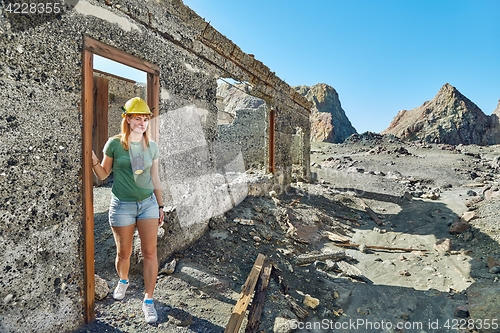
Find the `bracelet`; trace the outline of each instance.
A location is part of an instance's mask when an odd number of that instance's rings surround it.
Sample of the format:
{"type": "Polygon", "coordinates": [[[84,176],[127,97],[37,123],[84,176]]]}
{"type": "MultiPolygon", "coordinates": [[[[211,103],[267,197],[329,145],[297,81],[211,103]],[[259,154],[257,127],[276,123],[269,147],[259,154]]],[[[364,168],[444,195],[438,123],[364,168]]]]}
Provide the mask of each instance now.
{"type": "Polygon", "coordinates": [[[163,209],[164,207],[165,206],[161,205],[160,204],[159,209],[163,209]]]}

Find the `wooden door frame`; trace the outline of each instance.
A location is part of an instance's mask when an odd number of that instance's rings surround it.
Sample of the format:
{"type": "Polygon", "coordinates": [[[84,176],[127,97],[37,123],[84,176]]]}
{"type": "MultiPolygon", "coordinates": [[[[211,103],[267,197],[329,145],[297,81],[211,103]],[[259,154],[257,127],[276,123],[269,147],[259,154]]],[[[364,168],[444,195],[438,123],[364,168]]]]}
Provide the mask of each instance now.
{"type": "MultiPolygon", "coordinates": [[[[81,102],[82,114],[82,179],[83,227],[84,293],[85,323],[91,323],[95,318],[95,301],[94,294],[95,290],[94,265],[94,225],[93,192],[92,149],[93,103],[93,55],[95,54],[137,69],[147,73],[147,102],[153,113],[153,117],[157,117],[159,113],[159,78],[160,72],[158,66],[131,55],[123,51],[85,36],[83,41],[82,62],[82,98],[81,102]]],[[[152,140],[158,141],[158,121],[154,121],[151,130],[152,140]]]]}
{"type": "Polygon", "coordinates": [[[276,110],[273,106],[269,111],[269,130],[268,135],[269,139],[268,146],[268,169],[270,173],[274,174],[275,172],[275,146],[276,124],[276,110]]]}

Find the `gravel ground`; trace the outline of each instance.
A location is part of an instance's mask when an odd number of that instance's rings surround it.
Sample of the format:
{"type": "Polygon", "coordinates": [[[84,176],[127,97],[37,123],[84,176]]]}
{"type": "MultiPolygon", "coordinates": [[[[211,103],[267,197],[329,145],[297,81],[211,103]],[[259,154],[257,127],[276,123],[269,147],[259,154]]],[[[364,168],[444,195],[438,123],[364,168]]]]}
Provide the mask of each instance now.
{"type": "MultiPolygon", "coordinates": [[[[346,144],[312,143],[311,163],[316,179],[312,184],[295,182],[288,193],[275,197],[248,197],[239,205],[220,217],[211,220],[206,234],[186,250],[175,254],[177,264],[172,275],[159,274],[155,297],[159,318],[155,325],[145,324],[140,306],[143,288],[141,276],[131,276],[131,284],[124,301],[114,301],[110,295],[95,304],[97,320],[76,332],[223,332],[243,286],[259,253],[266,255],[273,263],[273,276],[270,280],[257,332],[473,332],[473,329],[454,329],[445,323],[473,318],[474,314],[456,310],[469,305],[467,288],[480,281],[498,285],[499,275],[491,271],[487,260],[500,259],[499,201],[496,197],[499,179],[496,158],[500,153],[498,145],[489,147],[434,145],[419,143],[406,144],[390,138],[373,135],[355,137],[346,144]],[[466,211],[476,215],[469,221],[470,229],[451,235],[449,229],[466,211]],[[344,250],[345,258],[336,262],[317,255],[344,250]],[[331,239],[332,234],[346,237],[349,243],[363,247],[342,247],[331,239]],[[404,330],[365,326],[390,322],[394,325],[402,322],[404,330]],[[449,248],[437,251],[434,245],[447,238],[451,244],[449,248]],[[370,249],[370,245],[409,249],[414,251],[370,249]],[[300,265],[299,259],[306,253],[317,259],[300,265]],[[379,226],[365,209],[367,205],[382,222],[379,226]],[[365,325],[356,327],[338,326],[354,321],[365,325]],[[305,300],[311,298],[320,302],[316,308],[305,300]],[[430,324],[440,322],[440,329],[430,324]]],[[[95,191],[96,221],[96,273],[105,279],[111,290],[117,282],[113,266],[114,245],[106,219],[107,194],[110,188],[102,188],[95,191]]],[[[500,313],[500,302],[488,305],[491,316],[500,313]]]]}

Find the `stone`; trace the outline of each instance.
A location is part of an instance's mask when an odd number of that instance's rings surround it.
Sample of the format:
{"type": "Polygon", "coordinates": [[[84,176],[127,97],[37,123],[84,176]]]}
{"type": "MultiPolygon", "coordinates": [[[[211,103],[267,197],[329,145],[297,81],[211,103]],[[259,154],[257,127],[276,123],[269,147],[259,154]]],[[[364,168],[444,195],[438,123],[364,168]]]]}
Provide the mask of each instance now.
{"type": "Polygon", "coordinates": [[[413,197],[411,193],[407,191],[405,191],[403,196],[404,198],[405,199],[409,201],[412,201],[413,197]]]}
{"type": "Polygon", "coordinates": [[[275,333],[288,333],[292,332],[292,329],[291,320],[283,317],[276,317],[274,322],[273,331],[275,333]]]}
{"type": "Polygon", "coordinates": [[[473,219],[476,218],[477,213],[475,212],[477,211],[467,211],[462,214],[461,219],[462,220],[466,222],[468,222],[473,219]]]}
{"type": "Polygon", "coordinates": [[[430,193],[425,193],[421,195],[421,198],[433,200],[435,200],[439,199],[440,195],[439,193],[432,192],[430,193]]]}
{"type": "Polygon", "coordinates": [[[99,275],[95,274],[95,292],[94,292],[96,301],[97,300],[102,300],[102,299],[106,298],[110,291],[107,282],[102,278],[99,275]]]}
{"type": "Polygon", "coordinates": [[[366,308],[357,308],[357,310],[356,310],[358,314],[365,315],[369,315],[371,313],[370,309],[366,308]]]}
{"type": "Polygon", "coordinates": [[[177,308],[173,308],[169,311],[168,316],[168,321],[176,325],[177,326],[183,327],[187,327],[194,323],[194,321],[192,315],[187,312],[177,308]]]}
{"type": "Polygon", "coordinates": [[[404,269],[398,272],[398,274],[402,276],[411,276],[411,274],[408,270],[404,269]]]}
{"type": "Polygon", "coordinates": [[[472,190],[468,190],[467,193],[468,196],[477,196],[477,192],[476,192],[472,190]]]}
{"type": "Polygon", "coordinates": [[[472,226],[468,223],[463,221],[457,221],[452,224],[449,230],[449,233],[452,234],[459,234],[470,228],[472,226]]]}
{"type": "Polygon", "coordinates": [[[500,266],[495,266],[493,267],[488,271],[492,274],[499,274],[500,272],[500,266]]]}
{"type": "Polygon", "coordinates": [[[315,309],[319,306],[320,302],[319,299],[313,297],[308,294],[306,294],[303,301],[303,304],[308,307],[314,310],[315,309]]]}
{"type": "Polygon", "coordinates": [[[467,307],[465,306],[458,306],[454,311],[454,313],[455,317],[464,318],[470,317],[469,316],[469,312],[467,307]]]}
{"type": "Polygon", "coordinates": [[[441,238],[443,239],[439,239],[434,245],[434,249],[440,253],[443,253],[450,252],[452,247],[452,243],[450,239],[448,238],[441,238]]]}
{"type": "Polygon", "coordinates": [[[158,274],[162,274],[169,275],[173,274],[175,270],[177,262],[178,261],[174,258],[173,260],[167,263],[159,270],[158,274]]]}
{"type": "Polygon", "coordinates": [[[499,259],[492,256],[489,256],[487,259],[487,265],[490,269],[496,266],[500,266],[500,261],[499,259]]]}
{"type": "Polygon", "coordinates": [[[12,294],[7,294],[9,295],[5,296],[3,300],[4,304],[9,304],[7,303],[11,302],[14,297],[14,295],[12,294]]]}

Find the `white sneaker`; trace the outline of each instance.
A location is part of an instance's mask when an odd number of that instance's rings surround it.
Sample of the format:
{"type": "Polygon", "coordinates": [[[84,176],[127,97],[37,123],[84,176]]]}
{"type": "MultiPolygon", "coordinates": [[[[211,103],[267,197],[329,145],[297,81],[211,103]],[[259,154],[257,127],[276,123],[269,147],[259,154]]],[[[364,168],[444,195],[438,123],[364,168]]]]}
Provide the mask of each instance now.
{"type": "Polygon", "coordinates": [[[146,300],[144,300],[142,304],[142,308],[145,316],[145,321],[149,324],[155,323],[157,320],[157,313],[153,303],[151,300],[151,303],[146,303],[146,300]]]}
{"type": "Polygon", "coordinates": [[[124,283],[121,281],[119,281],[113,293],[113,298],[116,300],[121,300],[125,297],[126,291],[129,285],[129,283],[124,283]]]}

